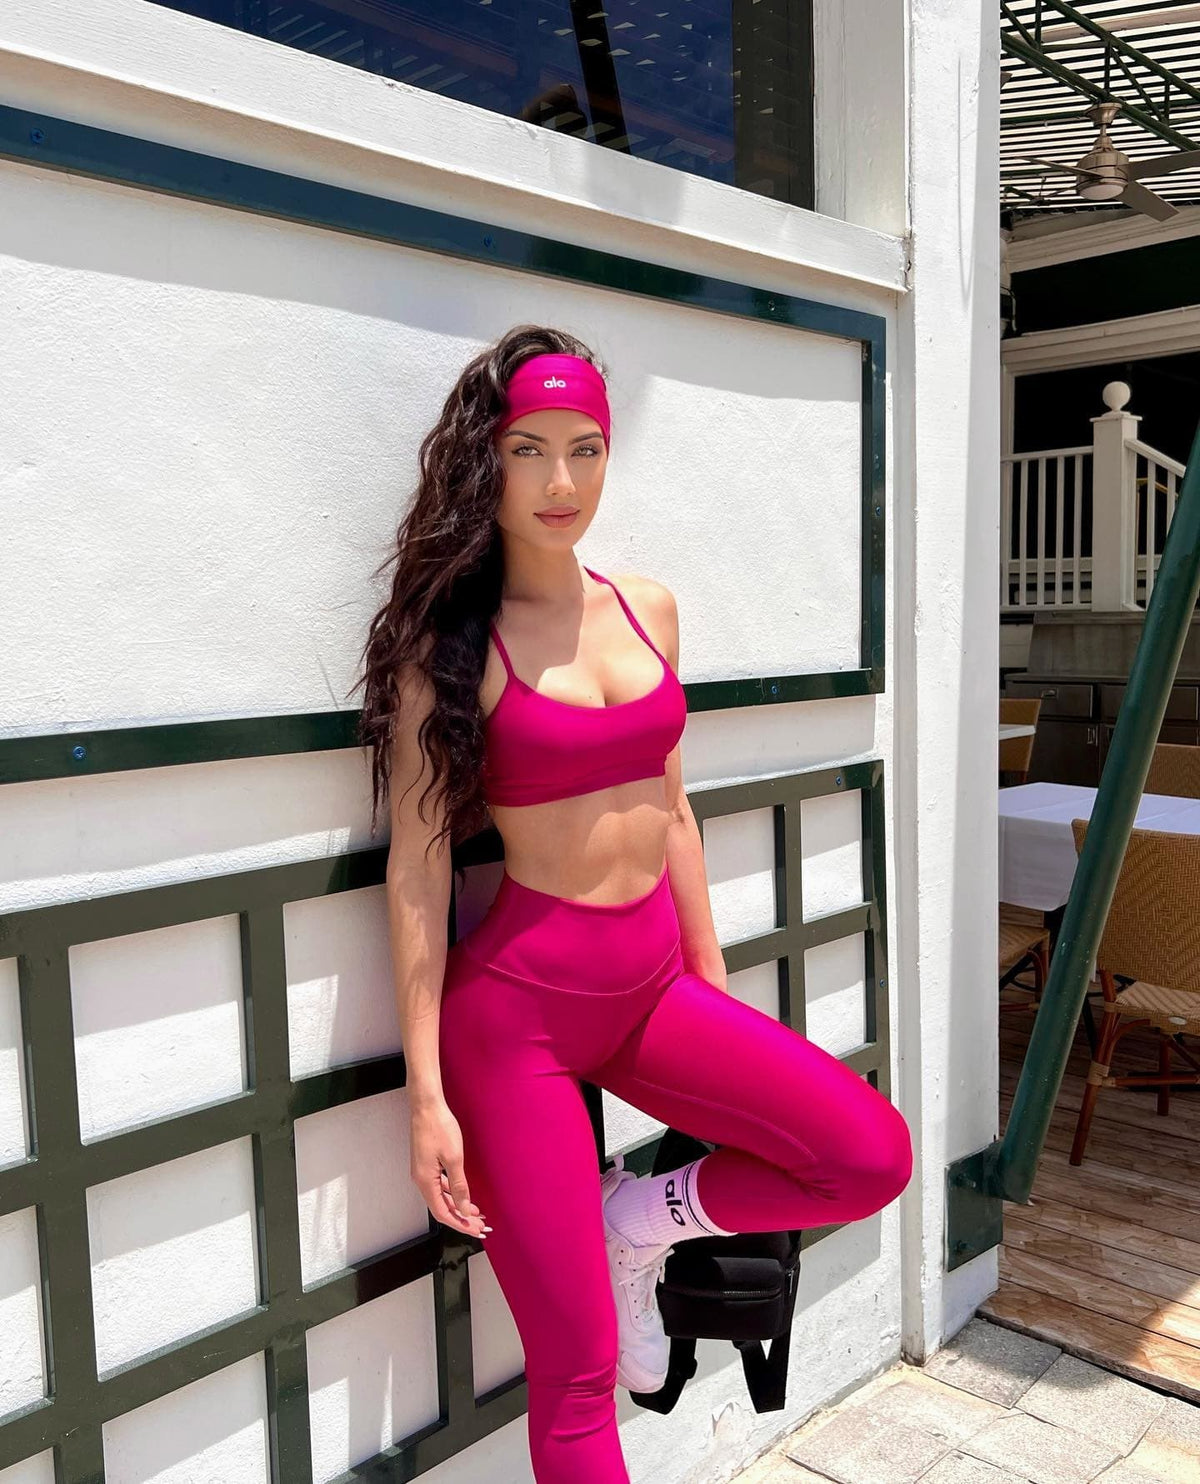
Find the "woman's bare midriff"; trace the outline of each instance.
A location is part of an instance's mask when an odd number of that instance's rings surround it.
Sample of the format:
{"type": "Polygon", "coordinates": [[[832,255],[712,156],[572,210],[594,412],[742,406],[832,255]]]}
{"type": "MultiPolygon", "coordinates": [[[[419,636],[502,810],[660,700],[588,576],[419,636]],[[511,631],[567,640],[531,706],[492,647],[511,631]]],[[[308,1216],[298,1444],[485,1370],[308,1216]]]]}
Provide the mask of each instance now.
{"type": "Polygon", "coordinates": [[[664,779],[662,775],[633,781],[558,800],[519,806],[493,805],[492,816],[505,848],[504,871],[518,882],[540,892],[597,905],[631,901],[649,891],[662,874],[670,815],[665,802],[664,779]]]}

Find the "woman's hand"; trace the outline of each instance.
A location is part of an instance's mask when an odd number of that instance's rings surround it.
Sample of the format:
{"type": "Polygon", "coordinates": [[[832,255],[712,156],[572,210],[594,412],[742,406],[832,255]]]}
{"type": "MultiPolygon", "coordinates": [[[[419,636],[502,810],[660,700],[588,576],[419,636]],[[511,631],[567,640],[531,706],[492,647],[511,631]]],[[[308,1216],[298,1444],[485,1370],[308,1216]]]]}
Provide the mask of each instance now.
{"type": "Polygon", "coordinates": [[[458,1122],[443,1099],[412,1104],[410,1123],[411,1170],[413,1178],[434,1218],[456,1231],[484,1239],[491,1229],[477,1206],[471,1200],[464,1173],[462,1136],[458,1122]]]}

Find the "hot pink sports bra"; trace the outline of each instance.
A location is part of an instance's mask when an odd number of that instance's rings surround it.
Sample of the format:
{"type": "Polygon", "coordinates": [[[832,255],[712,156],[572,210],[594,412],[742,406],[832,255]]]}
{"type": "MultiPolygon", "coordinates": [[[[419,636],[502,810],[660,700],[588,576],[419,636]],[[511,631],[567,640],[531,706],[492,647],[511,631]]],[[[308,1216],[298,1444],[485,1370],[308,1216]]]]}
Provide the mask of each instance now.
{"type": "Polygon", "coordinates": [[[545,696],[518,678],[493,622],[490,631],[508,673],[505,688],[486,720],[486,757],[481,779],[487,802],[504,805],[533,804],[586,793],[611,785],[665,774],[666,759],[682,734],[687,714],[685,692],[675,673],[639,623],[622,594],[609,579],[585,567],[590,576],[612,587],[631,625],[662,662],[663,674],[657,686],[644,696],[605,707],[578,706],[545,696]]]}

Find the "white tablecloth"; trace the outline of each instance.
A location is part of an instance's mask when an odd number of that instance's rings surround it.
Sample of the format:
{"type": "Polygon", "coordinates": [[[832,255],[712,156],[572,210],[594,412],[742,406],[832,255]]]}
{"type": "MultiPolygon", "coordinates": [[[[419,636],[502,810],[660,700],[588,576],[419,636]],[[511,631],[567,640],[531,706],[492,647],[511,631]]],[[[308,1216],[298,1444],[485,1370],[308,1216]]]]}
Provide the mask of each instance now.
{"type": "MultiPolygon", "coordinates": [[[[1071,824],[1075,818],[1090,819],[1097,791],[1092,787],[1047,783],[1033,783],[999,790],[999,900],[1015,905],[1048,911],[1065,905],[1077,861],[1071,824]]],[[[1136,826],[1170,832],[1200,835],[1200,800],[1159,795],[1143,794],[1135,821],[1136,826]]]]}

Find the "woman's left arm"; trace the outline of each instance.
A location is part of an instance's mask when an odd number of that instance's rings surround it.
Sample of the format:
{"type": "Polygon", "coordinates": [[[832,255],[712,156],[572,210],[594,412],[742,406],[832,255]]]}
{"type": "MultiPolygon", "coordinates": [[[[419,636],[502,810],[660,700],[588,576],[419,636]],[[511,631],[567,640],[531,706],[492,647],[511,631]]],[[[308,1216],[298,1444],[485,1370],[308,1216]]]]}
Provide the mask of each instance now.
{"type": "MultiPolygon", "coordinates": [[[[680,751],[678,744],[667,757],[665,771],[666,800],[670,815],[666,851],[670,887],[680,923],[684,968],[727,991],[727,973],[716,933],[711,908],[701,834],[682,782],[680,751]]],[[[660,649],[678,674],[679,634],[677,606],[672,592],[660,584],[655,584],[657,631],[661,638],[660,649]]]]}

